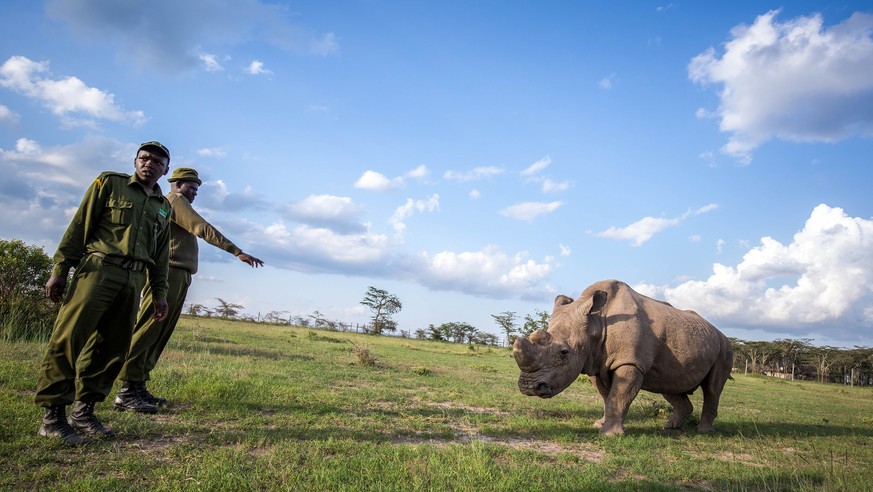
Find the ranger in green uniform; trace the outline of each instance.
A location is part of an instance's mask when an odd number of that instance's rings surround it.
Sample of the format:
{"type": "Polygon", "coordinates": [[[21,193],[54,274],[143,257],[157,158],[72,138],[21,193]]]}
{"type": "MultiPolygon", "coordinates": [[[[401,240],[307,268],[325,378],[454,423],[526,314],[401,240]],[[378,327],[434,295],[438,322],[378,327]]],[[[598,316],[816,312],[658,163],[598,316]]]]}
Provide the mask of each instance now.
{"type": "Polygon", "coordinates": [[[143,413],[155,413],[158,409],[156,405],[166,404],[166,399],[154,396],[146,389],[146,384],[179,319],[191,280],[198,268],[198,236],[210,244],[235,256],[253,268],[263,265],[263,261],[244,252],[195,211],[191,204],[194,200],[202,183],[196,170],[189,168],[177,168],[168,180],[171,184],[171,191],[166,196],[172,206],[172,213],[170,217],[169,278],[169,293],[167,297],[170,312],[165,320],[158,320],[150,315],[155,294],[150,286],[146,286],[143,300],[127,359],[119,375],[122,384],[114,401],[114,408],[121,410],[131,410],[143,413]]]}
{"type": "Polygon", "coordinates": [[[94,404],[106,398],[123,363],[129,347],[147,271],[154,298],[154,319],[164,319],[167,314],[169,219],[171,207],[156,183],[169,169],[169,151],[157,141],[141,144],[134,161],[135,175],[104,171],[89,187],[55,254],[52,274],[45,287],[46,293],[55,303],[63,299],[39,373],[34,403],[46,408],[39,435],[61,439],[67,445],[77,445],[89,442],[89,436],[112,436],[113,432],[101,424],[94,414],[94,404]],[[75,271],[70,287],[64,295],[68,274],[72,267],[75,271]],[[71,416],[66,418],[66,406],[73,403],[71,416]]]}

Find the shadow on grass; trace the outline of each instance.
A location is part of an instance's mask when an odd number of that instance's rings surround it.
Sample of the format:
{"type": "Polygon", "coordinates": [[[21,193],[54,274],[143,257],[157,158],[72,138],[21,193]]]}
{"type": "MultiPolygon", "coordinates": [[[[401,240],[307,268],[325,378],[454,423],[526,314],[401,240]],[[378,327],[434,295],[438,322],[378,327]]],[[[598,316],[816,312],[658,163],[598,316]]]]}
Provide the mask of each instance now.
{"type": "Polygon", "coordinates": [[[174,344],[172,348],[177,350],[198,353],[208,353],[214,355],[237,356],[246,356],[257,357],[270,360],[278,360],[280,359],[290,361],[315,360],[312,356],[290,353],[278,350],[257,348],[245,345],[232,345],[234,342],[208,343],[192,342],[194,343],[180,343],[174,344]]]}
{"type": "Polygon", "coordinates": [[[715,421],[716,435],[729,436],[734,436],[750,438],[759,437],[786,437],[790,436],[829,437],[861,436],[866,437],[873,437],[873,428],[851,427],[843,425],[835,425],[824,423],[820,425],[814,424],[785,423],[773,422],[723,422],[715,421]]]}

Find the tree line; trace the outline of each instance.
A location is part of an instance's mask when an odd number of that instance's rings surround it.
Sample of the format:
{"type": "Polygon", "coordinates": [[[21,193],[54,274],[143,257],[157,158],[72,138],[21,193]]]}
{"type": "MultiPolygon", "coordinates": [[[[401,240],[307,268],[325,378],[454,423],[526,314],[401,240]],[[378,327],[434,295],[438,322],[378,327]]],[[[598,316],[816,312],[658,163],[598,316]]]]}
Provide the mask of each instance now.
{"type": "MultiPolygon", "coordinates": [[[[858,347],[848,349],[829,346],[814,346],[811,338],[779,339],[772,341],[748,341],[732,338],[735,371],[761,374],[788,379],[815,380],[820,382],[856,385],[873,385],[873,347],[858,347]]],[[[47,340],[59,307],[45,298],[43,288],[51,273],[52,261],[41,248],[16,239],[8,240],[0,239],[0,340],[47,340]]],[[[403,304],[397,296],[371,285],[360,302],[371,312],[370,323],[355,325],[329,319],[317,310],[309,315],[290,316],[286,311],[273,311],[257,319],[244,313],[244,306],[218,298],[216,307],[188,304],[187,315],[214,317],[333,330],[349,330],[352,326],[364,333],[379,335],[398,332],[398,326],[393,316],[402,310],[403,304]]],[[[453,321],[408,331],[400,330],[399,336],[467,344],[500,345],[500,338],[463,321],[453,321]]],[[[548,329],[549,312],[537,310],[520,317],[516,312],[506,311],[490,316],[509,347],[516,338],[527,336],[537,329],[548,329]]]]}

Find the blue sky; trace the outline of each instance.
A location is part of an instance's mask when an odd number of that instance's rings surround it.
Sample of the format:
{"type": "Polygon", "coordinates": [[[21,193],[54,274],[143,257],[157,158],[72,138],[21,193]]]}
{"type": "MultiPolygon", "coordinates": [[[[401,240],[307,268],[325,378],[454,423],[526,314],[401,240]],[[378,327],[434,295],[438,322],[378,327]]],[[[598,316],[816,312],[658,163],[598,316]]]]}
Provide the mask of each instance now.
{"type": "Polygon", "coordinates": [[[556,294],[576,296],[588,285],[605,277],[623,280],[646,294],[701,313],[730,336],[751,340],[810,337],[815,345],[873,346],[873,201],[870,197],[873,124],[873,10],[867,2],[422,2],[344,1],[337,2],[48,0],[4,2],[0,19],[0,199],[4,212],[0,235],[40,245],[51,255],[87,185],[102,170],[132,171],[136,144],[156,138],[172,150],[171,167],[195,167],[205,180],[194,206],[246,251],[269,265],[256,272],[220,250],[201,244],[201,266],[187,300],[215,307],[217,297],[243,305],[247,314],[311,315],[314,311],[343,322],[366,322],[369,313],[359,304],[370,284],[396,294],[404,304],[396,319],[404,331],[457,320],[497,334],[492,313],[550,311],[556,294]]]}

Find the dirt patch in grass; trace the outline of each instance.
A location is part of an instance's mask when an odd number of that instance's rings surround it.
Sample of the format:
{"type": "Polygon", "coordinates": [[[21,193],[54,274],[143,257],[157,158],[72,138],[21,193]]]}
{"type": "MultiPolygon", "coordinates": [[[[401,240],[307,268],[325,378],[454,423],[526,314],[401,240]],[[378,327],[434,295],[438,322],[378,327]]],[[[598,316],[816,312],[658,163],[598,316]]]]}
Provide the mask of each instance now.
{"type": "Polygon", "coordinates": [[[468,413],[479,414],[483,414],[503,416],[509,415],[508,412],[492,407],[483,407],[471,406],[455,403],[457,402],[426,402],[427,405],[433,406],[447,410],[461,410],[468,413]]]}
{"type": "Polygon", "coordinates": [[[422,445],[432,445],[436,447],[441,447],[456,444],[470,444],[476,442],[500,445],[517,450],[533,451],[551,456],[562,454],[570,454],[590,463],[600,463],[607,453],[593,445],[584,443],[560,444],[552,441],[515,438],[503,438],[480,434],[478,428],[468,423],[460,422],[449,422],[448,424],[454,431],[454,439],[443,439],[421,436],[399,436],[394,438],[393,442],[399,444],[422,445]]]}
{"type": "Polygon", "coordinates": [[[118,444],[132,450],[137,450],[148,453],[153,453],[162,451],[172,446],[180,444],[184,440],[177,436],[159,436],[161,437],[125,439],[118,444]]]}

